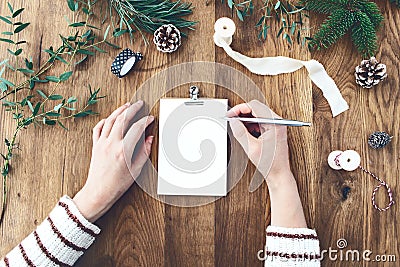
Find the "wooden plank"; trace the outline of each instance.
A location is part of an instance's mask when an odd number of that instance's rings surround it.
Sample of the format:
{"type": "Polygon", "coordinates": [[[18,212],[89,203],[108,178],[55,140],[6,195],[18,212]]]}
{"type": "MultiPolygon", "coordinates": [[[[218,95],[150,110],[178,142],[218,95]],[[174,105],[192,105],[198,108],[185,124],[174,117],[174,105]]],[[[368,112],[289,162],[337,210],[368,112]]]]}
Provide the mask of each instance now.
{"type": "MultiPolygon", "coordinates": [[[[333,149],[355,149],[361,153],[363,165],[387,181],[396,194],[399,172],[399,107],[398,78],[399,60],[399,29],[396,23],[400,18],[400,12],[395,6],[385,2],[379,3],[386,19],[383,28],[378,32],[380,47],[376,57],[387,65],[389,78],[374,89],[366,90],[355,86],[353,68],[360,63],[361,57],[352,45],[349,35],[328,50],[310,53],[296,45],[289,51],[284,41],[276,40],[272,34],[265,43],[258,41],[254,27],[258,16],[246,17],[246,24],[234,19],[238,27],[232,46],[237,50],[254,57],[283,55],[306,60],[312,57],[322,63],[336,82],[350,106],[350,110],[332,119],[329,107],[318,88],[312,86],[305,70],[290,74],[268,77],[254,75],[225,55],[212,41],[213,27],[216,17],[232,16],[226,2],[194,1],[195,11],[191,18],[200,22],[176,53],[169,55],[158,53],[153,45],[147,47],[139,40],[132,44],[125,38],[120,40],[120,46],[143,52],[145,59],[132,74],[121,80],[112,77],[108,69],[117,51],[89,60],[60,92],[81,95],[87,83],[103,88],[103,93],[108,95],[107,104],[96,107],[102,116],[67,123],[70,132],[54,128],[29,128],[20,135],[21,150],[13,160],[14,168],[10,176],[10,202],[4,223],[0,227],[0,255],[4,255],[28,234],[42,221],[62,194],[74,195],[85,182],[91,154],[91,129],[101,117],[105,117],[116,107],[133,98],[136,91],[143,82],[159,71],[175,64],[200,60],[214,61],[232,66],[247,75],[262,89],[271,108],[284,117],[314,122],[313,128],[289,129],[289,142],[293,171],[297,179],[309,226],[316,228],[320,236],[322,249],[335,248],[338,238],[346,238],[349,249],[371,249],[374,254],[400,254],[396,216],[400,210],[397,204],[387,213],[378,213],[371,205],[371,193],[377,183],[369,176],[358,171],[351,173],[332,171],[326,163],[326,157],[333,149]],[[385,149],[375,150],[368,147],[366,140],[371,131],[384,130],[395,137],[385,149]]],[[[257,251],[263,248],[265,240],[265,228],[269,222],[269,202],[266,184],[253,193],[247,191],[255,169],[249,166],[242,178],[228,196],[208,205],[194,208],[183,208],[165,205],[149,196],[135,184],[113,208],[98,223],[103,230],[102,235],[76,266],[260,266],[261,262],[257,259],[257,251]]],[[[23,36],[30,42],[26,49],[36,62],[40,55],[38,51],[53,44],[57,33],[66,29],[66,21],[53,19],[65,15],[66,1],[52,2],[51,6],[54,16],[43,16],[49,9],[49,5],[24,1],[23,19],[33,23],[23,36]]],[[[200,83],[204,96],[224,98],[228,97],[230,106],[243,102],[240,96],[221,87],[200,83]]],[[[12,133],[13,123],[2,107],[0,113],[0,141],[12,133]]],[[[157,168],[157,126],[150,130],[156,137],[151,157],[152,164],[157,168]]],[[[141,175],[153,183],[158,176],[148,164],[141,175]]],[[[188,86],[184,85],[174,89],[168,96],[186,97],[188,86]]],[[[324,266],[348,266],[349,262],[324,260],[324,266]]],[[[228,177],[241,177],[240,168],[231,166],[228,177]]],[[[322,23],[323,16],[312,14],[310,26],[322,23]]],[[[158,105],[145,107],[156,117],[159,112],[158,105]]],[[[243,159],[243,154],[230,153],[233,163],[243,159]]],[[[378,202],[384,206],[386,198],[383,190],[378,197],[378,202]]],[[[231,139],[232,151],[238,151],[240,145],[231,139]]],[[[4,2],[0,7],[0,15],[8,11],[4,2]]],[[[146,98],[157,103],[150,91],[146,98]]],[[[6,55],[5,47],[2,43],[0,53],[6,55]]],[[[377,264],[362,262],[367,267],[377,264]]],[[[390,262],[379,266],[394,266],[390,262]]],[[[5,30],[4,24],[0,24],[1,31],[5,30]]],[[[274,27],[270,32],[275,33],[278,29],[274,27]]]]}
{"type": "MultiPolygon", "coordinates": [[[[13,168],[9,178],[9,203],[4,222],[0,227],[1,231],[1,238],[0,256],[6,253],[32,231],[48,214],[62,194],[63,165],[65,153],[63,143],[65,139],[66,132],[60,128],[44,127],[31,127],[27,130],[22,130],[18,140],[21,148],[16,154],[12,161],[13,168]]],[[[23,5],[26,9],[19,19],[32,23],[25,31],[21,33],[20,37],[30,42],[25,47],[25,57],[32,56],[35,64],[39,62],[41,50],[54,44],[54,39],[58,38],[54,32],[49,30],[48,24],[58,29],[65,29],[65,22],[61,20],[54,20],[49,16],[43,16],[43,7],[38,3],[24,1],[23,5]]],[[[10,120],[10,114],[4,112],[4,108],[1,108],[1,129],[0,136],[1,140],[11,136],[15,127],[15,122],[10,120]]],[[[0,13],[5,15],[9,12],[6,3],[1,3],[0,8],[0,13]]],[[[6,51],[6,47],[3,43],[0,47],[2,57],[11,57],[6,51]]],[[[54,10],[61,8],[66,3],[58,2],[51,5],[54,10]]],[[[15,3],[15,9],[20,8],[21,3],[15,3]]],[[[0,26],[2,30],[7,30],[3,22],[0,26]]],[[[2,141],[1,150],[5,148],[2,141]]],[[[65,92],[67,88],[60,91],[65,92]]],[[[45,86],[43,90],[47,90],[45,86]]]]}
{"type": "MultiPolygon", "coordinates": [[[[261,266],[261,262],[257,258],[257,252],[265,247],[265,229],[270,220],[270,208],[266,184],[253,193],[249,193],[249,186],[254,170],[253,165],[249,167],[242,179],[230,193],[228,197],[217,202],[216,215],[218,219],[215,242],[216,250],[220,252],[216,254],[216,266],[221,266],[229,261],[233,266],[261,266]]],[[[251,73],[245,68],[228,57],[221,48],[216,48],[216,61],[231,66],[249,76],[266,96],[265,102],[275,111],[283,117],[308,121],[312,121],[312,98],[311,83],[304,69],[292,74],[273,76],[259,76],[251,73]]],[[[257,31],[254,27],[260,17],[256,15],[246,19],[244,23],[235,18],[237,30],[233,38],[232,48],[251,57],[276,56],[282,55],[305,60],[311,58],[307,50],[296,45],[289,52],[286,42],[275,38],[273,33],[279,30],[275,24],[266,42],[262,42],[257,39],[257,31]]],[[[307,163],[313,162],[313,155],[312,151],[313,143],[312,129],[298,128],[289,130],[289,144],[293,161],[292,168],[298,181],[301,192],[314,191],[314,182],[312,178],[313,166],[307,163]]],[[[302,193],[303,204],[307,206],[307,218],[310,222],[314,216],[315,206],[308,194],[302,193]]],[[[243,99],[221,88],[217,91],[217,95],[221,97],[228,94],[231,106],[242,103],[243,99]]],[[[217,4],[216,18],[224,16],[232,17],[226,3],[217,4]]],[[[245,155],[232,154],[238,160],[243,160],[245,155]]],[[[234,169],[229,175],[241,175],[234,169]]],[[[238,88],[230,88],[234,93],[238,88]]],[[[256,5],[255,14],[258,9],[256,5]]]]}
{"type": "MultiPolygon", "coordinates": [[[[320,195],[315,195],[319,206],[316,219],[316,228],[320,230],[321,248],[326,249],[330,247],[337,249],[337,239],[346,238],[348,245],[346,249],[370,250],[374,252],[372,257],[377,254],[392,254],[399,255],[398,241],[389,237],[396,235],[398,229],[395,225],[395,215],[400,209],[395,205],[388,213],[380,213],[371,206],[371,194],[377,182],[359,170],[351,173],[332,171],[326,163],[326,158],[332,150],[356,149],[361,155],[363,165],[383,178],[396,189],[398,172],[398,141],[394,139],[388,147],[382,150],[373,150],[367,144],[368,135],[376,130],[388,131],[396,137],[399,130],[397,120],[399,116],[397,88],[399,83],[398,72],[399,63],[397,55],[399,51],[397,46],[390,45],[399,39],[397,26],[393,23],[399,16],[399,11],[395,6],[388,3],[379,3],[380,7],[384,13],[385,19],[383,28],[377,32],[380,45],[377,58],[387,65],[389,78],[371,90],[363,89],[355,84],[354,71],[355,66],[359,64],[362,58],[353,46],[348,35],[328,50],[312,53],[313,57],[325,65],[328,72],[336,82],[344,97],[350,105],[350,109],[333,120],[329,116],[327,103],[323,99],[319,90],[314,87],[314,123],[316,127],[314,134],[316,140],[315,155],[315,163],[323,163],[316,168],[316,176],[320,178],[320,195]]],[[[348,266],[350,262],[325,260],[324,264],[331,266],[348,266]]],[[[312,24],[316,25],[322,22],[322,18],[313,16],[312,24]]],[[[363,266],[377,266],[374,262],[362,262],[363,266]]],[[[380,263],[380,266],[392,266],[392,263],[380,263]]]]}
{"type": "MultiPolygon", "coordinates": [[[[214,245],[215,206],[213,202],[209,204],[196,207],[189,207],[185,208],[177,206],[165,205],[165,266],[213,266],[215,250],[214,245]]],[[[181,63],[200,61],[214,61],[214,47],[212,38],[207,37],[211,35],[212,28],[210,22],[214,20],[214,15],[215,9],[214,2],[197,1],[193,3],[196,10],[201,10],[201,12],[194,12],[190,19],[200,22],[196,26],[196,30],[190,34],[188,39],[180,49],[176,56],[171,56],[169,66],[181,63]]],[[[195,82],[194,83],[182,85],[167,94],[168,97],[182,97],[187,98],[189,86],[192,84],[199,86],[202,97],[215,97],[215,87],[211,84],[195,82]]],[[[189,73],[192,77],[197,78],[197,73],[189,73]]],[[[179,77],[171,77],[172,80],[179,80],[179,77]]]]}

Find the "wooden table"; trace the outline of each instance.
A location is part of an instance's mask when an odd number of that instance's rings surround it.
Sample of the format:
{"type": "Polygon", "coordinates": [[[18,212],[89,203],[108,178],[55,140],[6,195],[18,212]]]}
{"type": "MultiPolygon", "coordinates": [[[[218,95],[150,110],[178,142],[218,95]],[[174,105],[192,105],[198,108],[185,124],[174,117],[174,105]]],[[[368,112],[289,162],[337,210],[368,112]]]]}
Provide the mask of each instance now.
{"type": "MultiPolygon", "coordinates": [[[[214,20],[222,16],[231,16],[225,2],[194,1],[195,9],[191,19],[200,21],[195,31],[191,33],[177,53],[167,55],[157,52],[153,45],[146,47],[140,39],[132,44],[125,38],[119,40],[119,45],[143,53],[145,57],[138,70],[122,80],[116,79],[108,70],[117,51],[98,56],[79,68],[72,81],[61,90],[81,97],[88,82],[102,88],[107,97],[104,103],[97,106],[100,116],[67,123],[68,131],[56,128],[30,128],[22,133],[19,140],[22,149],[14,159],[10,180],[9,205],[4,222],[1,226],[1,239],[0,255],[3,255],[19,242],[41,222],[63,194],[74,195],[85,182],[91,154],[91,130],[99,119],[105,117],[118,106],[130,100],[141,83],[159,71],[179,63],[195,61],[214,61],[232,66],[249,76],[265,93],[268,104],[282,117],[314,122],[312,128],[289,128],[292,168],[297,180],[308,224],[319,232],[322,249],[335,248],[338,238],[346,238],[349,249],[370,250],[375,254],[393,254],[400,258],[399,225],[396,215],[400,212],[397,204],[387,212],[380,213],[373,209],[370,198],[377,181],[359,171],[349,173],[331,170],[326,163],[327,154],[336,149],[354,149],[360,152],[363,165],[385,179],[393,188],[396,200],[400,165],[399,158],[399,120],[400,116],[399,97],[400,40],[399,31],[400,12],[387,1],[378,1],[386,20],[378,35],[380,46],[376,57],[387,64],[389,78],[373,89],[367,90],[355,85],[354,68],[361,60],[348,35],[329,50],[311,53],[297,45],[288,50],[286,42],[274,38],[278,28],[271,28],[271,35],[265,43],[258,41],[254,27],[258,16],[254,16],[242,23],[235,18],[237,28],[233,48],[250,56],[272,56],[283,55],[305,60],[313,58],[321,62],[335,81],[351,109],[333,119],[329,107],[320,90],[312,85],[304,69],[292,74],[268,77],[254,75],[225,55],[212,41],[214,20]],[[385,130],[394,136],[390,145],[380,150],[372,150],[367,144],[367,135],[376,130],[385,130]]],[[[228,196],[205,206],[193,208],[183,208],[167,205],[155,200],[134,185],[105,217],[97,221],[103,232],[95,244],[79,262],[78,266],[262,266],[256,254],[265,244],[265,230],[270,218],[268,192],[265,184],[253,193],[248,193],[248,185],[255,169],[252,165],[228,196]]],[[[67,12],[66,1],[47,1],[22,1],[26,10],[22,17],[32,23],[24,36],[29,40],[28,49],[36,62],[42,56],[40,51],[58,41],[58,33],[67,30],[63,17],[67,12]]],[[[233,93],[228,93],[217,86],[204,86],[203,91],[207,97],[229,97],[230,107],[243,101],[233,93]]],[[[397,263],[356,263],[324,260],[323,266],[397,266],[397,263]]],[[[1,140],[12,133],[13,123],[2,107],[1,112],[1,140]]],[[[181,86],[167,96],[187,97],[187,87],[181,86]]],[[[323,20],[323,16],[312,15],[309,24],[314,27],[323,20]]],[[[154,165],[157,161],[157,139],[150,157],[154,165]]],[[[378,202],[383,204],[385,194],[381,191],[378,202]]],[[[0,14],[6,13],[6,5],[1,3],[0,14]]],[[[1,55],[6,56],[5,46],[1,45],[1,55]]],[[[155,107],[151,112],[157,116],[159,108],[155,107]]],[[[142,175],[150,175],[148,165],[142,175]]]]}

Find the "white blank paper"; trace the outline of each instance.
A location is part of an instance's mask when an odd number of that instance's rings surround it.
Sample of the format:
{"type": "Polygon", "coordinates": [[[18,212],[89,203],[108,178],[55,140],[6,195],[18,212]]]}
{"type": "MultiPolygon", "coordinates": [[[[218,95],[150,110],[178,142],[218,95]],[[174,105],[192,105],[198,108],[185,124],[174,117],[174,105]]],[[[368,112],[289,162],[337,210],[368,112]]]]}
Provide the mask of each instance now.
{"type": "Polygon", "coordinates": [[[215,196],[224,196],[227,192],[227,122],[223,118],[226,114],[228,102],[227,99],[202,99],[197,102],[186,99],[160,99],[159,133],[158,174],[158,185],[157,192],[161,195],[192,195],[215,196]]]}

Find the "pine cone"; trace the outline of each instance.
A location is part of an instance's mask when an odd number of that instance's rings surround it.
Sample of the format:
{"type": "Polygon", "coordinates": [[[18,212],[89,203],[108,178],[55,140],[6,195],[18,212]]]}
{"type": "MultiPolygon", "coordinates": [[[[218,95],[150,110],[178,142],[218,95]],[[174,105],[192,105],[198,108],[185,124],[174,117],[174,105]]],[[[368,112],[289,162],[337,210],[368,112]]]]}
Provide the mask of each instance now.
{"type": "Polygon", "coordinates": [[[157,29],[154,33],[154,36],[153,41],[156,45],[158,50],[165,53],[169,53],[173,52],[177,50],[181,44],[181,36],[180,32],[178,28],[171,24],[166,24],[168,25],[163,25],[157,29]]]}
{"type": "Polygon", "coordinates": [[[392,137],[388,134],[385,132],[375,132],[371,134],[368,139],[368,143],[372,148],[376,149],[385,147],[391,141],[392,137]]]}
{"type": "Polygon", "coordinates": [[[378,62],[375,57],[372,57],[368,60],[363,60],[360,65],[355,68],[355,72],[356,82],[358,84],[364,88],[368,88],[368,89],[375,85],[376,85],[382,80],[387,77],[386,69],[386,65],[378,62]]]}

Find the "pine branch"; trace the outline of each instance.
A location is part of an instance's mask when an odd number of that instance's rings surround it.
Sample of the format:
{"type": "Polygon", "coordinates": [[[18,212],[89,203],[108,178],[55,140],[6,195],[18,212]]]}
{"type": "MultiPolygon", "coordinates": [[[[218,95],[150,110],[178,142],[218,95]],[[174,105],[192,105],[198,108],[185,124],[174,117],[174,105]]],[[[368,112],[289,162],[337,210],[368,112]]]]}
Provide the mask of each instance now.
{"type": "Polygon", "coordinates": [[[354,23],[354,12],[342,9],[338,9],[333,12],[324,22],[321,27],[318,31],[313,37],[309,44],[309,48],[312,50],[318,50],[322,48],[326,48],[332,45],[344,35],[351,27],[354,23]]]}
{"type": "MultiPolygon", "coordinates": [[[[184,3],[179,1],[175,2],[168,0],[129,0],[125,1],[115,0],[108,0],[110,18],[114,27],[113,33],[116,38],[128,32],[132,40],[133,38],[133,33],[139,31],[147,44],[144,32],[152,34],[156,31],[156,29],[165,24],[172,24],[181,30],[184,29],[192,29],[196,22],[183,19],[182,17],[192,14],[193,6],[189,3],[184,3]],[[116,13],[117,18],[113,18],[116,13]]],[[[184,31],[181,35],[185,36],[184,31]]]]}
{"type": "Polygon", "coordinates": [[[382,22],[384,18],[380,10],[376,4],[372,2],[365,0],[364,1],[360,1],[360,10],[364,12],[369,18],[373,25],[375,29],[381,26],[382,22]]]}
{"type": "Polygon", "coordinates": [[[300,3],[304,5],[306,9],[312,11],[325,14],[329,14],[341,8],[345,8],[345,4],[339,3],[341,1],[335,0],[304,0],[300,3]]]}
{"type": "Polygon", "coordinates": [[[377,42],[377,38],[374,25],[366,14],[362,12],[357,12],[355,15],[355,19],[356,21],[352,29],[352,38],[355,45],[360,53],[365,57],[370,57],[374,55],[378,47],[377,42]]]}
{"type": "Polygon", "coordinates": [[[322,24],[320,28],[309,41],[309,49],[319,49],[328,47],[337,41],[351,28],[352,33],[351,35],[354,44],[363,56],[368,57],[373,56],[377,49],[377,39],[376,32],[383,20],[383,17],[380,10],[376,4],[368,0],[330,0],[326,1],[316,0],[304,0],[307,9],[318,12],[330,14],[327,19],[322,24]]]}

